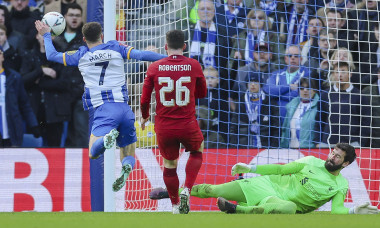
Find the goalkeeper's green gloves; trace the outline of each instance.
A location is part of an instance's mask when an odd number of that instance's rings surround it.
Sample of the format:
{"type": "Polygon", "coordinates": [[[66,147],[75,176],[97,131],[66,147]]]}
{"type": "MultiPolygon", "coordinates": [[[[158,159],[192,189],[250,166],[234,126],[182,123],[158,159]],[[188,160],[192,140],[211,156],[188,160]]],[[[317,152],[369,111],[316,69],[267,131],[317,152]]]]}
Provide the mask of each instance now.
{"type": "Polygon", "coordinates": [[[253,164],[238,163],[234,165],[231,170],[231,175],[233,176],[240,173],[254,173],[256,170],[257,166],[253,164]]]}
{"type": "Polygon", "coordinates": [[[378,214],[379,212],[379,211],[376,206],[371,206],[369,202],[363,204],[362,205],[356,206],[352,208],[350,208],[349,213],[350,214],[378,214]]]}

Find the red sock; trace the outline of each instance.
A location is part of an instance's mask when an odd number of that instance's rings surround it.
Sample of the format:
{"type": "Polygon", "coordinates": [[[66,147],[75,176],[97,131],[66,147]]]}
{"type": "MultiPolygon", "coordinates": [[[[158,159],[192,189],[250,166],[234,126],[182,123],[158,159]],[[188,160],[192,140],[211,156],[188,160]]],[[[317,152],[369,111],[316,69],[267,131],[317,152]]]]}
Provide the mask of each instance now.
{"type": "Polygon", "coordinates": [[[201,152],[191,152],[189,158],[187,162],[185,171],[186,173],[185,187],[189,188],[190,192],[193,186],[198,174],[200,168],[202,164],[203,157],[201,152]]]}
{"type": "Polygon", "coordinates": [[[165,168],[164,166],[163,178],[171,201],[173,205],[179,203],[179,197],[178,193],[179,189],[179,181],[178,176],[176,170],[176,168],[165,168]]]}

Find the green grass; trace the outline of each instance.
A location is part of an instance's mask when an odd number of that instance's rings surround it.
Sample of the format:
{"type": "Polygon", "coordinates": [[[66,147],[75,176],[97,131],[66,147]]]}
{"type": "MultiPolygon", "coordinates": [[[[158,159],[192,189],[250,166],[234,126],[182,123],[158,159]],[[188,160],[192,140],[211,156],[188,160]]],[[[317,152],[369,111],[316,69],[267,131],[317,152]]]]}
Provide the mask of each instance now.
{"type": "Polygon", "coordinates": [[[140,213],[136,212],[120,213],[104,213],[100,212],[78,213],[70,213],[66,212],[50,213],[22,212],[20,213],[0,213],[0,228],[71,228],[94,228],[98,227],[107,228],[137,228],[141,227],[148,228],[167,228],[169,227],[182,228],[190,227],[195,228],[200,228],[204,227],[211,228],[227,227],[232,228],[259,228],[257,227],[273,228],[277,227],[284,228],[305,228],[324,227],[331,228],[338,227],[347,228],[352,227],[359,228],[380,227],[380,215],[331,215],[330,213],[318,212],[302,215],[258,215],[226,214],[219,212],[192,212],[187,215],[173,215],[169,212],[165,212],[140,213]]]}

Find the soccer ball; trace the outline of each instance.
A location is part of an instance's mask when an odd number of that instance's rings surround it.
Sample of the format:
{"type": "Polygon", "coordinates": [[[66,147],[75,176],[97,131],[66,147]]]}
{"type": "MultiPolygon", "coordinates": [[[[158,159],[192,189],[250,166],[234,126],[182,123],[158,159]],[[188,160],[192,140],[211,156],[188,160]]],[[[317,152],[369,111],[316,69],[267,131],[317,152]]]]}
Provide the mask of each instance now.
{"type": "Polygon", "coordinates": [[[65,29],[66,23],[65,19],[62,14],[61,14],[57,12],[49,12],[44,15],[42,19],[42,22],[49,26],[51,29],[51,33],[53,36],[57,36],[61,34],[65,29]]]}

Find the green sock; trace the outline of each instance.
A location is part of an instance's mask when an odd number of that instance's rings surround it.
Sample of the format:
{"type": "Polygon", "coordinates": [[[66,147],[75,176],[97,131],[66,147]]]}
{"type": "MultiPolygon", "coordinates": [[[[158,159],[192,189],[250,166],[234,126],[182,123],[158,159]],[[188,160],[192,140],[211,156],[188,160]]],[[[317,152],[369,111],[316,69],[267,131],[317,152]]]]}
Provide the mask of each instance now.
{"type": "Polygon", "coordinates": [[[264,208],[260,206],[245,206],[237,205],[236,209],[236,213],[245,214],[263,214],[264,212],[264,208]]]}
{"type": "Polygon", "coordinates": [[[210,184],[199,184],[201,185],[197,185],[193,186],[191,193],[191,196],[194,196],[200,198],[208,198],[213,197],[211,193],[212,190],[210,186],[212,185],[210,184]]]}

